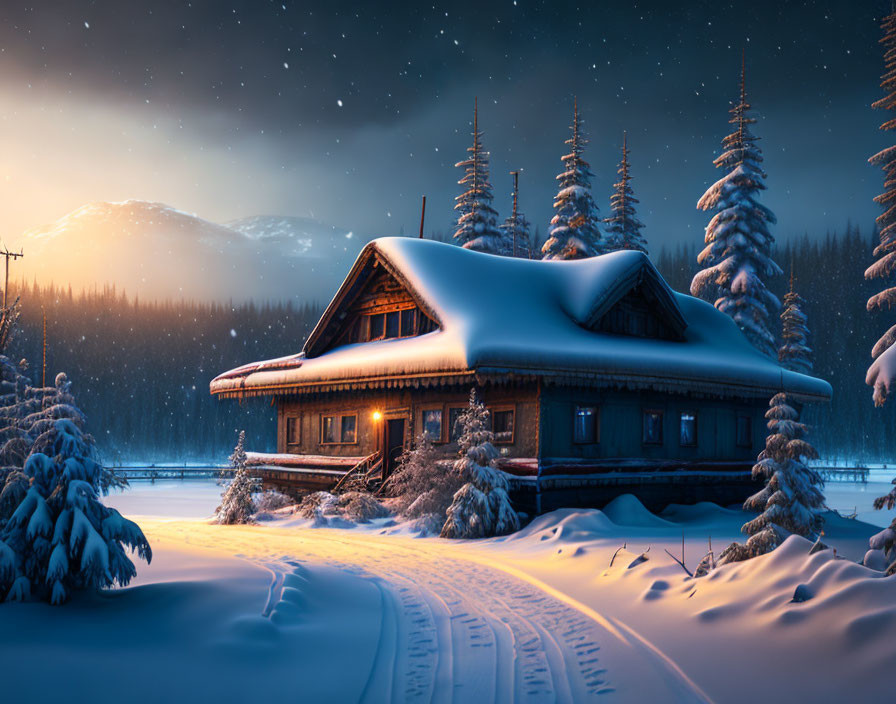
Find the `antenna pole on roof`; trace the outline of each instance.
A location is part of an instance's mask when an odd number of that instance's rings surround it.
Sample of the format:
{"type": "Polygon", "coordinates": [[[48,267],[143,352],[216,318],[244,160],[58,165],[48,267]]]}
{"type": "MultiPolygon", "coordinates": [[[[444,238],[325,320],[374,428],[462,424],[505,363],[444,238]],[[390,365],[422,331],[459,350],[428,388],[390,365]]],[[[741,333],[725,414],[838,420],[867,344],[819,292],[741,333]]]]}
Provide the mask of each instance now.
{"type": "Polygon", "coordinates": [[[510,172],[513,178],[513,188],[512,215],[511,217],[514,224],[513,237],[513,257],[517,257],[517,234],[516,221],[518,209],[518,182],[519,170],[510,172]]]}
{"type": "Polygon", "coordinates": [[[419,233],[419,238],[422,239],[424,238],[424,224],[426,204],[426,196],[423,194],[422,199],[421,215],[419,233]]]}

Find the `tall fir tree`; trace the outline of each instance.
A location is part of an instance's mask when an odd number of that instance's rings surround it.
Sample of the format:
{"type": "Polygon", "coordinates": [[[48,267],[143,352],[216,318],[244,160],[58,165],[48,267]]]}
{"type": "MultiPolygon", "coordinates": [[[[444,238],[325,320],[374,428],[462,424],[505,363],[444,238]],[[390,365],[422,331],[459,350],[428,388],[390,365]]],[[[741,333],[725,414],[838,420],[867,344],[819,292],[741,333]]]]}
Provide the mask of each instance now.
{"type": "Polygon", "coordinates": [[[808,336],[807,317],[802,311],[803,301],[794,288],[794,276],[791,270],[789,290],[784,297],[784,306],[781,314],[782,328],[782,343],[778,351],[778,359],[781,365],[790,370],[805,374],[810,374],[812,370],[812,351],[808,344],[808,336]]]}
{"type": "MultiPolygon", "coordinates": [[[[876,220],[879,232],[879,243],[874,250],[874,255],[877,259],[864,273],[866,279],[881,279],[884,289],[869,298],[866,309],[870,312],[891,310],[896,304],[896,289],[893,285],[896,268],[896,146],[889,146],[868,159],[870,163],[881,167],[885,173],[884,192],[873,199],[885,210],[876,220]]],[[[896,325],[892,325],[878,340],[871,352],[873,361],[867,372],[866,383],[873,387],[873,398],[876,405],[883,406],[896,381],[896,325]]],[[[896,110],[896,2],[893,11],[882,20],[882,28],[884,35],[880,42],[885,48],[885,72],[882,77],[881,87],[887,92],[886,96],[872,104],[873,109],[896,110]]],[[[896,119],[889,119],[882,124],[880,129],[886,131],[896,129],[896,119]]]]}
{"type": "Polygon", "coordinates": [[[623,249],[628,250],[635,250],[647,253],[647,243],[640,231],[645,226],[637,218],[635,206],[639,201],[634,197],[630,182],[632,178],[630,174],[630,165],[628,159],[627,136],[624,132],[622,152],[622,158],[617,171],[619,179],[614,185],[614,192],[610,199],[611,215],[605,219],[607,248],[610,251],[623,249]]]}
{"type": "Polygon", "coordinates": [[[588,142],[584,133],[576,99],[574,105],[574,120],[571,126],[572,137],[564,142],[570,146],[570,152],[561,158],[566,168],[556,178],[559,183],[559,190],[553,204],[555,214],[551,221],[547,239],[542,248],[543,259],[577,259],[595,256],[604,252],[605,246],[599,227],[600,218],[599,210],[592,197],[591,186],[592,173],[589,165],[583,158],[584,149],[588,142]]]}
{"type": "Polygon", "coordinates": [[[747,102],[745,75],[745,65],[742,65],[739,100],[731,110],[730,123],[737,129],[722,140],[723,152],[714,162],[715,166],[726,170],[726,175],[710,187],[698,202],[698,210],[716,211],[706,228],[705,247],[698,256],[698,262],[703,268],[694,276],[690,288],[692,295],[704,298],[733,319],[755,347],[770,358],[775,356],[775,339],[770,329],[769,320],[780,309],[780,301],[767,288],[763,279],[783,273],[771,256],[774,240],[768,226],[776,222],[774,214],[757,200],[760,191],[765,190],[766,175],[761,166],[763,158],[749,127],[757,121],[748,114],[752,106],[747,102]]]}
{"type": "Polygon", "coordinates": [[[526,258],[531,258],[530,231],[530,224],[526,218],[519,209],[518,199],[519,195],[519,171],[510,172],[513,177],[512,210],[511,214],[505,221],[501,227],[510,242],[510,254],[515,257],[526,258]]]}
{"type": "Polygon", "coordinates": [[[468,158],[459,162],[454,166],[464,170],[464,176],[457,182],[464,188],[464,192],[456,198],[455,210],[459,213],[454,239],[459,244],[465,248],[496,254],[508,255],[510,250],[506,233],[497,224],[497,213],[492,207],[493,194],[488,172],[489,162],[489,153],[483,149],[481,140],[482,134],[478,128],[478,100],[474,103],[473,138],[473,145],[467,148],[468,158]]]}

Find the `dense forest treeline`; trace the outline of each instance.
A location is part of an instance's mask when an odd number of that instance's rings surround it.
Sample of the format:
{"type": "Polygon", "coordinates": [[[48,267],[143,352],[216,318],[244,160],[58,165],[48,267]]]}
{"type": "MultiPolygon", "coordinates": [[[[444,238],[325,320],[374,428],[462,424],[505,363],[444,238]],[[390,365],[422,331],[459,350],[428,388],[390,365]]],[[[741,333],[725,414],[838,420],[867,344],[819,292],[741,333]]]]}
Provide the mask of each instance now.
{"type": "Polygon", "coordinates": [[[249,448],[269,451],[275,447],[275,410],[265,401],[219,401],[209,395],[209,382],[215,375],[249,361],[297,352],[321,313],[318,306],[283,303],[234,305],[190,302],[150,302],[129,299],[112,287],[73,295],[72,291],[34,285],[13,291],[21,300],[20,330],[10,346],[9,355],[13,360],[27,359],[34,382],[41,382],[43,311],[47,322],[47,380],[50,384],[58,371],[65,371],[73,383],[75,397],[88,418],[88,431],[94,433],[105,462],[151,461],[225,460],[236,441],[236,430],[245,429],[249,448]]]}
{"type": "MultiPolygon", "coordinates": [[[[13,291],[21,297],[22,316],[19,332],[10,349],[10,358],[27,358],[35,383],[41,380],[42,311],[47,312],[48,382],[65,370],[107,462],[225,459],[235,442],[237,428],[246,430],[248,448],[272,451],[275,441],[275,410],[265,401],[217,401],[208,394],[208,383],[216,374],[247,362],[297,352],[320,315],[319,305],[284,303],[233,305],[189,302],[153,302],[130,300],[112,287],[73,295],[72,290],[32,285],[13,291]]],[[[876,409],[864,380],[872,345],[889,322],[866,312],[864,304],[875,288],[863,280],[863,272],[871,261],[876,234],[852,228],[816,241],[805,237],[780,244],[774,257],[787,273],[792,262],[798,292],[803,296],[810,327],[816,374],[832,382],[835,397],[828,407],[810,407],[804,416],[813,427],[812,440],[824,457],[887,461],[893,457],[896,416],[890,408],[876,409]]],[[[695,246],[661,250],[653,259],[674,290],[686,291],[697,267],[695,246]]],[[[772,291],[782,298],[788,283],[788,273],[768,282],[772,291]]]]}
{"type": "MultiPolygon", "coordinates": [[[[870,352],[877,339],[893,323],[884,316],[869,314],[866,310],[866,300],[875,293],[875,284],[864,281],[864,271],[874,261],[872,251],[878,240],[875,230],[862,231],[854,226],[848,226],[844,232],[813,241],[806,236],[779,243],[773,256],[786,274],[769,280],[768,287],[781,299],[787,289],[792,265],[796,289],[804,299],[804,312],[808,318],[811,346],[814,352],[814,374],[829,381],[833,387],[833,400],[828,406],[808,406],[802,419],[811,425],[811,441],[825,459],[860,459],[868,461],[896,462],[896,414],[891,407],[875,408],[870,387],[865,385],[865,373],[871,361],[870,352]]],[[[699,250],[694,246],[680,246],[674,249],[663,249],[655,260],[659,270],[675,290],[686,292],[697,268],[696,257],[699,250]]],[[[776,330],[780,330],[779,320],[775,320],[776,330]]]]}

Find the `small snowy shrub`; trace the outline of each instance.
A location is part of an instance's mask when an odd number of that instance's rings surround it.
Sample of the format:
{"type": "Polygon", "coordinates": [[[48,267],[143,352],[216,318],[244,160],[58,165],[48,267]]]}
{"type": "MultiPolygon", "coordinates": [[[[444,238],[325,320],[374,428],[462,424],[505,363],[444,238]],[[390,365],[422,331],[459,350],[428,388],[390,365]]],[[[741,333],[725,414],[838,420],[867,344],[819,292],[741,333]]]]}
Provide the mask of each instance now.
{"type": "Polygon", "coordinates": [[[338,515],[353,522],[366,523],[373,519],[386,517],[390,515],[389,511],[368,492],[346,492],[338,497],[337,502],[338,515]]]}
{"type": "Polygon", "coordinates": [[[329,492],[323,491],[318,491],[306,495],[299,504],[296,509],[296,513],[303,518],[326,523],[325,515],[332,515],[337,502],[337,497],[329,492]]]}
{"type": "Polygon", "coordinates": [[[519,518],[513,510],[507,491],[509,487],[506,475],[492,465],[499,455],[492,443],[494,434],[487,428],[488,411],[478,399],[474,387],[470,394],[469,406],[461,415],[459,421],[462,430],[458,441],[461,456],[455,463],[455,471],[466,483],[455,493],[441,532],[443,538],[479,538],[510,533],[519,529],[519,518]]]}
{"type": "Polygon", "coordinates": [[[733,543],[720,556],[719,564],[745,559],[770,552],[783,542],[790,533],[813,539],[817,537],[823,525],[822,512],[824,508],[823,481],[818,473],[806,465],[806,460],[817,458],[816,450],[803,439],[807,432],[806,426],[799,422],[799,414],[790,404],[786,395],[779,393],[772,398],[766,415],[769,432],[765,449],[760,453],[757,464],[753,468],[753,477],[766,479],[764,488],[746,500],[743,509],[760,512],[756,518],[744,524],[742,531],[750,537],[745,545],[733,543]]]}
{"type": "Polygon", "coordinates": [[[391,483],[391,492],[394,497],[393,508],[401,517],[418,520],[423,519],[418,527],[425,528],[427,532],[439,532],[430,530],[435,523],[440,527],[444,523],[446,512],[452,501],[455,493],[465,483],[462,477],[455,469],[453,463],[438,460],[429,436],[425,432],[418,436],[413,447],[405,450],[400,459],[398,468],[391,483]]]}
{"type": "Polygon", "coordinates": [[[256,512],[272,512],[296,504],[295,500],[287,495],[275,490],[268,490],[257,495],[254,500],[256,512]]]}
{"type": "Polygon", "coordinates": [[[247,457],[244,449],[245,431],[240,431],[237,445],[229,459],[232,466],[235,470],[235,475],[223,494],[221,504],[216,510],[216,522],[220,524],[242,524],[251,523],[255,508],[253,493],[255,489],[255,483],[247,468],[247,457]]]}

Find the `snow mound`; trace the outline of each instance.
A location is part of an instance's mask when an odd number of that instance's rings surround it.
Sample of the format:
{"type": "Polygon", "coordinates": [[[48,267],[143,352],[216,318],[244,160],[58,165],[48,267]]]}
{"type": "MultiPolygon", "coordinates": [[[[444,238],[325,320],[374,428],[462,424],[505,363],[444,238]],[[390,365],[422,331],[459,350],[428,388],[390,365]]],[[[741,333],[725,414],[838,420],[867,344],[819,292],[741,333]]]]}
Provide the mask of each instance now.
{"type": "Polygon", "coordinates": [[[743,511],[726,508],[712,502],[700,502],[692,505],[678,504],[670,504],[660,514],[667,522],[682,523],[698,523],[709,522],[721,519],[737,518],[742,520],[744,516],[743,511]]]}
{"type": "Polygon", "coordinates": [[[508,540],[548,541],[569,543],[589,540],[614,534],[617,530],[614,524],[601,510],[559,509],[538,517],[527,526],[509,537],[508,540]]]}
{"type": "Polygon", "coordinates": [[[623,494],[612,500],[608,505],[603,508],[603,513],[615,524],[621,526],[646,527],[667,527],[671,525],[669,521],[657,516],[644,507],[638,498],[631,494],[623,494]]]}

